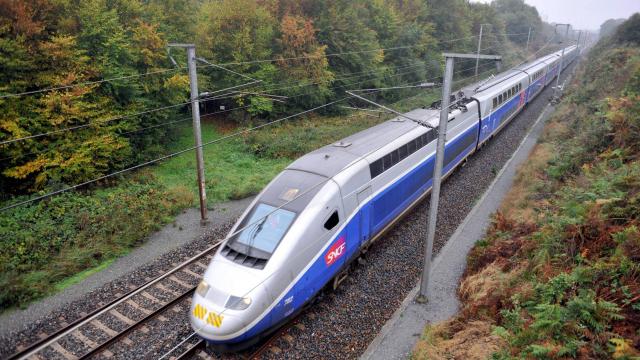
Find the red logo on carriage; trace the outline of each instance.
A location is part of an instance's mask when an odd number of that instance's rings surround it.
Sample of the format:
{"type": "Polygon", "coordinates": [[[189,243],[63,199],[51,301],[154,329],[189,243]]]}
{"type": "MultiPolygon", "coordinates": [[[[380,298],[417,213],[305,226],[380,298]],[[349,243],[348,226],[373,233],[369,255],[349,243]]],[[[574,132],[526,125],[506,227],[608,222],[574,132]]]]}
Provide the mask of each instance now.
{"type": "Polygon", "coordinates": [[[346,244],[344,236],[342,236],[331,246],[325,255],[325,262],[327,266],[329,266],[336,262],[338,259],[344,255],[346,248],[346,244]]]}

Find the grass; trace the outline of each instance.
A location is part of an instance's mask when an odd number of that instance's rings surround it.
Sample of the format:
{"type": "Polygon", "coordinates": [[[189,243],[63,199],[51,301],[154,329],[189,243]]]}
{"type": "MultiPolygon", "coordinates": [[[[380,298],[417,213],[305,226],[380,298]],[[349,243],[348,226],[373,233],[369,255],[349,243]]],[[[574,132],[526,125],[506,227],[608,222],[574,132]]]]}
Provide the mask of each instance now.
{"type": "MultiPolygon", "coordinates": [[[[279,172],[292,160],[283,158],[273,159],[258,157],[248,151],[241,138],[236,138],[203,147],[203,152],[207,198],[209,207],[219,202],[244,198],[256,194],[279,172]]],[[[198,197],[195,153],[191,151],[169,160],[149,170],[153,175],[157,182],[168,188],[173,188],[181,186],[192,190],[194,197],[194,202],[191,206],[196,206],[198,197]]],[[[194,142],[191,127],[180,128],[181,133],[178,140],[169,151],[177,151],[194,146],[194,142]]],[[[203,143],[218,139],[225,134],[213,122],[208,121],[202,123],[202,133],[203,143]]]]}
{"type": "Polygon", "coordinates": [[[61,291],[73,285],[78,283],[92,275],[101,271],[107,268],[116,260],[114,257],[103,262],[99,265],[85,270],[78,273],[59,282],[55,284],[53,290],[57,292],[57,291],[61,291]]]}
{"type": "MultiPolygon", "coordinates": [[[[206,192],[209,207],[223,201],[240,199],[257,194],[273,178],[295,159],[313,150],[370,127],[390,118],[388,114],[371,113],[364,111],[356,111],[348,114],[331,116],[311,115],[286,121],[269,127],[203,147],[206,192]]],[[[198,196],[197,192],[196,163],[194,152],[188,152],[149,169],[150,173],[157,182],[170,189],[179,186],[191,189],[195,199],[193,205],[197,205],[198,196]]],[[[218,119],[203,121],[201,128],[203,144],[244,129],[218,119]]],[[[437,90],[430,90],[394,104],[394,108],[404,111],[435,101],[440,96],[437,90]]],[[[195,146],[192,130],[190,126],[179,129],[178,140],[168,149],[172,152],[195,146]]]]}

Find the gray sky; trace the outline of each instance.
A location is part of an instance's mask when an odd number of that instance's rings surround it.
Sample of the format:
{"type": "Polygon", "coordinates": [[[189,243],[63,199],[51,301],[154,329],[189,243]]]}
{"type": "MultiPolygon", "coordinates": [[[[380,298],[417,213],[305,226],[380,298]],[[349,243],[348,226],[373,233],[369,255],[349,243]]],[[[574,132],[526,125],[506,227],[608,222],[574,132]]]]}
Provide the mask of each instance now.
{"type": "MultiPolygon", "coordinates": [[[[565,23],[571,23],[575,29],[581,29],[598,30],[601,24],[608,19],[615,18],[627,18],[635,12],[640,12],[640,0],[524,0],[527,4],[535,6],[543,19],[548,22],[565,23]]],[[[472,0],[472,1],[488,3],[492,0],[472,0]]]]}

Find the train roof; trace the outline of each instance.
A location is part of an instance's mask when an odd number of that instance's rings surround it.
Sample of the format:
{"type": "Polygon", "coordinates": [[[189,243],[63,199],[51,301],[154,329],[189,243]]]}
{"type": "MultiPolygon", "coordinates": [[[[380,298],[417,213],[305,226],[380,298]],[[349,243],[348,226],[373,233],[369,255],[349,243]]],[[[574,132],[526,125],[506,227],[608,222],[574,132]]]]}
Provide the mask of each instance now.
{"type": "MultiPolygon", "coordinates": [[[[417,123],[401,117],[400,116],[359,132],[343,139],[338,142],[320,148],[301,157],[288,166],[286,169],[304,171],[324,176],[329,178],[335,176],[352,163],[361,159],[370,153],[392,142],[401,136],[419,127],[417,123]]],[[[403,114],[411,118],[427,122],[435,126],[439,118],[439,110],[419,108],[403,114]]]]}

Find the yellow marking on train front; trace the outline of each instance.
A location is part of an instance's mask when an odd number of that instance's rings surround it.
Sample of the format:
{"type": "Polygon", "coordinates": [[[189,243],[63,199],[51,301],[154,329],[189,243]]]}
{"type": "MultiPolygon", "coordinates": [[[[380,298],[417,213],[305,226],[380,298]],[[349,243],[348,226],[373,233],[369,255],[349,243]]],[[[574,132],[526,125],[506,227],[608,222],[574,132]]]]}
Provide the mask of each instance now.
{"type": "Polygon", "coordinates": [[[209,312],[209,314],[207,318],[207,322],[208,324],[219,328],[221,325],[223,319],[223,315],[219,315],[213,312],[209,312]]]}
{"type": "Polygon", "coordinates": [[[205,315],[207,314],[207,310],[202,306],[200,304],[196,304],[193,311],[194,316],[195,316],[201,320],[204,319],[205,315]]]}

